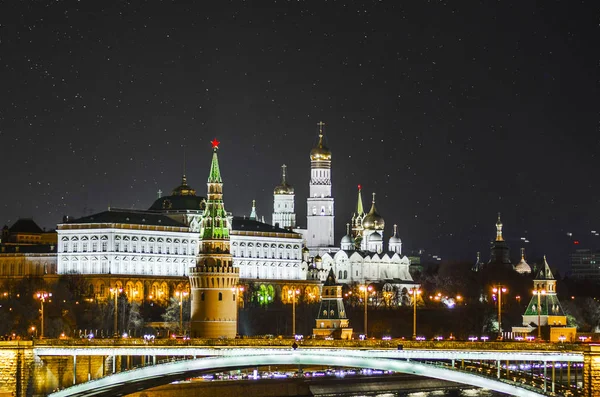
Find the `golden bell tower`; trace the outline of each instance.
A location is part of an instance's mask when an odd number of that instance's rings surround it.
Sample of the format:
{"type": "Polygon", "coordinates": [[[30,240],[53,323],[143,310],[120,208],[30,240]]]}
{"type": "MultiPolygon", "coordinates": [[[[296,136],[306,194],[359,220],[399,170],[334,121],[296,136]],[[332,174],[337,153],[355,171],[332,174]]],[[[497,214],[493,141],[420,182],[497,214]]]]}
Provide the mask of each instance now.
{"type": "Polygon", "coordinates": [[[207,185],[208,191],[206,206],[200,221],[200,243],[196,266],[191,268],[189,273],[191,292],[191,338],[235,338],[237,326],[237,313],[236,288],[239,282],[239,268],[234,268],[232,264],[232,256],[230,252],[230,232],[231,226],[227,217],[222,198],[222,184],[217,153],[219,143],[215,138],[212,142],[213,152],[210,172],[207,185]]]}

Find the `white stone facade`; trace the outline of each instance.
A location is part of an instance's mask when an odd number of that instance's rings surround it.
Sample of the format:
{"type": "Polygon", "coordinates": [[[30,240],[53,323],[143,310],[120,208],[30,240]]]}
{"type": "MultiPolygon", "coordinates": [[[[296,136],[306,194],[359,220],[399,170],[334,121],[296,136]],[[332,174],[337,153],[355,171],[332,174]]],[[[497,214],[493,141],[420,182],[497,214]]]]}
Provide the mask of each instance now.
{"type": "Polygon", "coordinates": [[[281,228],[287,228],[292,229],[296,227],[296,218],[294,202],[294,194],[274,194],[274,211],[272,215],[272,224],[281,228]]]}
{"type": "Polygon", "coordinates": [[[282,280],[307,280],[307,264],[302,262],[302,240],[300,236],[295,237],[264,237],[240,235],[233,231],[231,237],[231,250],[233,257],[233,265],[240,268],[240,278],[247,279],[282,280]]]}
{"type": "MultiPolygon", "coordinates": [[[[74,272],[82,274],[95,274],[169,276],[187,276],[189,268],[195,265],[198,252],[199,232],[192,231],[187,227],[169,227],[152,225],[76,223],[58,224],[58,248],[56,265],[58,275],[74,272]]],[[[230,240],[234,267],[240,267],[240,278],[274,280],[306,280],[307,264],[302,262],[302,237],[294,233],[277,229],[270,231],[232,230],[230,240]]],[[[262,227],[272,228],[270,225],[254,222],[262,227]]]]}
{"type": "Polygon", "coordinates": [[[327,253],[322,256],[320,262],[316,262],[316,267],[321,270],[320,275],[323,281],[331,268],[339,282],[348,284],[353,283],[358,283],[363,284],[367,282],[372,282],[384,280],[395,280],[409,284],[413,284],[413,279],[409,271],[410,261],[406,256],[402,257],[397,253],[391,252],[380,254],[374,252],[354,251],[340,251],[333,253],[327,253]]]}
{"type": "Polygon", "coordinates": [[[172,276],[186,276],[189,267],[194,265],[198,246],[198,235],[187,231],[157,230],[159,227],[154,226],[136,227],[138,225],[121,225],[117,227],[106,225],[96,228],[91,225],[61,224],[57,230],[58,234],[57,271],[59,275],[73,272],[84,274],[108,274],[139,275],[172,276]]]}

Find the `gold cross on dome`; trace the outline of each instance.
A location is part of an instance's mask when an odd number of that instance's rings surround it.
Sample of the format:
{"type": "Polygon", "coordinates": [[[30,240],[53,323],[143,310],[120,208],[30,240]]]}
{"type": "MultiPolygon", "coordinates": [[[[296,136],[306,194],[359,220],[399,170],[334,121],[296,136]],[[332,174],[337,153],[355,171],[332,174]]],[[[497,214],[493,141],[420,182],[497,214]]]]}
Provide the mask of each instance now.
{"type": "Polygon", "coordinates": [[[321,135],[323,135],[323,128],[325,125],[325,123],[321,121],[320,122],[316,124],[319,126],[320,134],[321,135]]]}

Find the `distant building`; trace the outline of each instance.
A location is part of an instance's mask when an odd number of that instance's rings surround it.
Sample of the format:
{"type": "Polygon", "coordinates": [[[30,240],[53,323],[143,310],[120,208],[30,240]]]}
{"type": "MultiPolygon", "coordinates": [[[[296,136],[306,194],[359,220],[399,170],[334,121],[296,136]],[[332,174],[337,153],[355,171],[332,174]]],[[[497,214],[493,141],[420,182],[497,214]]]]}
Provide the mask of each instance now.
{"type": "Polygon", "coordinates": [[[4,226],[2,230],[2,237],[0,240],[0,279],[9,279],[27,277],[42,277],[49,274],[55,274],[57,266],[56,252],[57,246],[57,236],[56,231],[45,231],[38,226],[32,219],[19,219],[10,227],[4,226]]]}
{"type": "Polygon", "coordinates": [[[589,280],[598,281],[600,280],[600,251],[593,251],[589,249],[579,249],[572,253],[570,257],[571,274],[573,278],[585,279],[589,280]]]}
{"type": "Polygon", "coordinates": [[[534,294],[523,315],[523,326],[512,328],[513,339],[515,337],[537,336],[531,334],[539,327],[548,327],[550,333],[545,333],[545,338],[552,342],[565,341],[574,341],[576,332],[576,327],[567,327],[567,318],[558,299],[556,289],[556,281],[544,255],[544,262],[540,270],[533,281],[534,294]]]}
{"type": "Polygon", "coordinates": [[[0,240],[0,245],[4,246],[11,245],[16,245],[20,246],[29,245],[55,245],[57,240],[56,230],[46,231],[42,229],[30,218],[22,218],[17,220],[14,224],[9,227],[5,225],[2,230],[2,234],[0,240]]]}
{"type": "Polygon", "coordinates": [[[510,254],[509,247],[506,241],[504,240],[502,232],[503,225],[501,221],[500,213],[498,213],[498,217],[497,221],[496,226],[497,231],[495,240],[491,242],[490,258],[487,265],[498,265],[511,266],[510,254]]]}
{"type": "Polygon", "coordinates": [[[521,274],[528,274],[532,272],[531,267],[526,261],[524,248],[521,248],[521,258],[519,262],[513,265],[510,256],[510,250],[508,245],[503,236],[503,224],[501,220],[501,215],[499,212],[496,224],[496,235],[495,239],[491,241],[490,248],[490,256],[487,263],[483,261],[479,252],[477,252],[476,261],[472,267],[472,271],[479,271],[488,266],[503,267],[512,267],[517,272],[521,274]]]}

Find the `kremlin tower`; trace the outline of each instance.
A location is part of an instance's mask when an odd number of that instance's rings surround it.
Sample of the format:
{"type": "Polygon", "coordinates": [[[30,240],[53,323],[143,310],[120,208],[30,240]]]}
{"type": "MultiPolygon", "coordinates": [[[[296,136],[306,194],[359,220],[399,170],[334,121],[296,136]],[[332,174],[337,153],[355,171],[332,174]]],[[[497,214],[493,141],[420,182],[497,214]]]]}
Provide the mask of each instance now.
{"type": "Polygon", "coordinates": [[[239,269],[233,267],[230,249],[230,235],[231,225],[224,207],[223,200],[222,184],[217,153],[219,143],[215,138],[212,142],[213,148],[213,153],[208,183],[208,195],[205,208],[200,220],[200,238],[198,255],[195,267],[190,268],[189,276],[191,289],[191,336],[195,338],[232,338],[236,337],[237,319],[237,302],[235,293],[239,280],[239,269]]]}
{"type": "Polygon", "coordinates": [[[323,126],[326,124],[319,122],[319,140],[316,146],[310,151],[311,167],[311,178],[309,186],[309,196],[307,200],[307,228],[305,236],[308,248],[310,251],[311,255],[320,255],[334,249],[334,200],[331,194],[332,183],[331,182],[331,152],[324,144],[323,126]]]}

